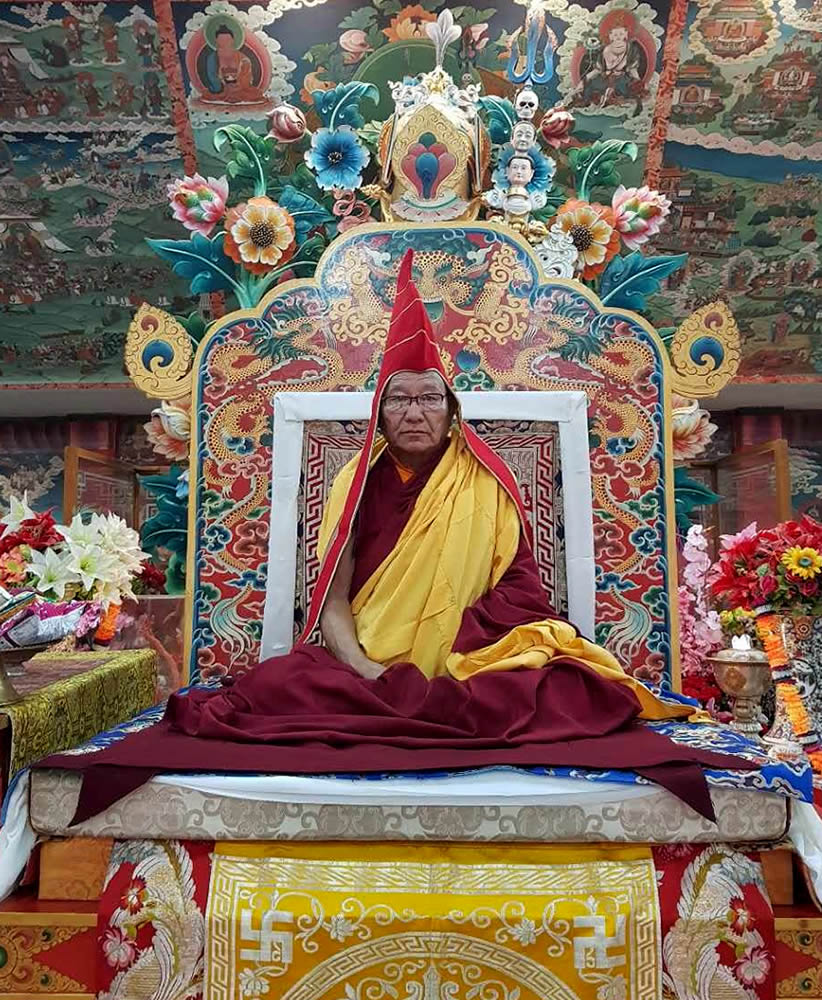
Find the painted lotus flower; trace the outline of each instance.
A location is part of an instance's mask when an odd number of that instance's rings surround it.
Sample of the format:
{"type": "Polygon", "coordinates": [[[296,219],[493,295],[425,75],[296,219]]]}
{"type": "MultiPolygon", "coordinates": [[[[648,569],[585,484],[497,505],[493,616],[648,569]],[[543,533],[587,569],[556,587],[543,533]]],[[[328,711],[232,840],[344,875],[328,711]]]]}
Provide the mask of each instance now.
{"type": "Polygon", "coordinates": [[[638,188],[626,188],[621,184],[614,193],[612,200],[615,227],[620,234],[626,247],[632,251],[637,249],[660,231],[661,226],[670,212],[671,202],[660,193],[645,186],[638,188]]]}
{"type": "Polygon", "coordinates": [[[226,235],[224,245],[225,253],[253,274],[265,274],[277,265],[285,263],[293,254],[295,249],[295,223],[289,212],[265,196],[253,198],[232,208],[226,215],[225,224],[226,235]]]}
{"type": "Polygon", "coordinates": [[[672,411],[673,455],[674,461],[684,461],[695,458],[703,452],[718,429],[717,425],[710,422],[710,413],[700,407],[697,401],[674,395],[672,399],[672,411]]]}
{"type": "Polygon", "coordinates": [[[349,126],[342,126],[332,131],[325,128],[319,130],[312,135],[311,146],[304,154],[305,161],[315,173],[319,186],[325,190],[337,189],[354,190],[362,185],[362,172],[369,160],[369,153],[360,143],[355,132],[349,126]]]}
{"type": "Polygon", "coordinates": [[[144,425],[145,432],[155,451],[160,455],[173,461],[184,461],[188,456],[191,432],[190,405],[186,402],[178,400],[173,403],[163,401],[158,409],[153,410],[150,421],[144,425]]]}
{"type": "Polygon", "coordinates": [[[556,150],[560,149],[570,141],[570,134],[574,124],[574,116],[568,111],[562,108],[556,107],[545,112],[540,123],[540,132],[545,142],[556,150]]]}
{"type": "Polygon", "coordinates": [[[391,20],[389,27],[385,28],[383,32],[390,42],[418,39],[426,39],[425,23],[437,21],[436,15],[419,4],[415,4],[401,9],[391,20]]]}
{"type": "Polygon", "coordinates": [[[269,130],[268,135],[276,141],[282,143],[291,143],[300,140],[307,131],[306,118],[300,109],[284,102],[273,109],[269,117],[269,130]]]}
{"type": "Polygon", "coordinates": [[[373,51],[373,47],[369,43],[367,37],[366,32],[361,29],[351,29],[342,33],[339,39],[339,43],[344,52],[343,59],[343,63],[349,65],[359,62],[368,52],[373,51]]]}
{"type": "Polygon", "coordinates": [[[187,229],[208,236],[225,213],[229,189],[226,177],[205,179],[198,174],[173,181],[167,187],[169,201],[173,211],[174,218],[187,229]]]}
{"type": "Polygon", "coordinates": [[[561,230],[570,236],[578,252],[577,266],[582,268],[582,278],[591,279],[603,271],[611,259],[618,254],[619,246],[619,233],[615,230],[613,210],[609,207],[583,201],[572,199],[559,208],[556,218],[561,230]]]}

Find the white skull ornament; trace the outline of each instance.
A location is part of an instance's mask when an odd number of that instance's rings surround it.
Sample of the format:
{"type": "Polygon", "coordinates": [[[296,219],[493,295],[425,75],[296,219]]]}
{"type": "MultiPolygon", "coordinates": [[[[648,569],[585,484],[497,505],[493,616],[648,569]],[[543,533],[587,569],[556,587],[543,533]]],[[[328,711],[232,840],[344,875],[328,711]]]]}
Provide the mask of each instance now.
{"type": "Polygon", "coordinates": [[[533,89],[526,87],[517,94],[515,105],[518,118],[522,120],[532,120],[536,113],[538,106],[538,97],[533,89]]]}

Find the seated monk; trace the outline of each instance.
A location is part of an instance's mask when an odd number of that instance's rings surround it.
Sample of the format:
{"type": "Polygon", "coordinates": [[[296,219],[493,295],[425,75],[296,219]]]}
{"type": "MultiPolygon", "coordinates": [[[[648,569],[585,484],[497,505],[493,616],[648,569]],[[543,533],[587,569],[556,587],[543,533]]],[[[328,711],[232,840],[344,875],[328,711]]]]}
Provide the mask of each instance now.
{"type": "Polygon", "coordinates": [[[320,570],[302,636],[290,654],[266,661],[222,690],[198,690],[171,697],[164,722],[93,755],[53,757],[42,764],[93,771],[97,780],[84,782],[76,820],[93,813],[158,771],[219,770],[294,773],[401,771],[509,764],[632,769],[670,788],[705,815],[713,816],[701,765],[747,769],[739,759],[680,745],[636,721],[687,718],[694,710],[681,702],[663,700],[622,670],[615,658],[553,612],[542,587],[531,548],[529,526],[515,480],[507,466],[460,418],[459,402],[450,390],[424,305],[412,283],[410,251],[401,267],[395,304],[363,451],[343,468],[332,486],[319,535],[320,570]],[[307,643],[318,622],[328,650],[307,643]]]}

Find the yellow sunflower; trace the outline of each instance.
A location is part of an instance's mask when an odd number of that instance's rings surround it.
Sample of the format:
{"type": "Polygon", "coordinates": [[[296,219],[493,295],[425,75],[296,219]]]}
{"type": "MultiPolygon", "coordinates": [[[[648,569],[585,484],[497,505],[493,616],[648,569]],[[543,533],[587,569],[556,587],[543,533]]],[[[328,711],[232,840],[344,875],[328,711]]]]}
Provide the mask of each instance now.
{"type": "Polygon", "coordinates": [[[578,261],[582,268],[582,278],[591,279],[604,270],[608,262],[618,253],[620,237],[614,226],[614,213],[610,207],[574,199],[570,199],[558,210],[556,218],[564,232],[570,235],[579,254],[578,261]]]}
{"type": "Polygon", "coordinates": [[[788,549],[781,557],[782,564],[794,575],[806,579],[811,579],[822,571],[822,555],[816,549],[809,547],[800,547],[796,546],[788,549]]]}
{"type": "Polygon", "coordinates": [[[293,255],[295,248],[295,223],[290,213],[265,196],[254,197],[228,211],[225,220],[226,235],[223,247],[227,255],[254,274],[264,274],[276,266],[284,263],[293,255]]]}

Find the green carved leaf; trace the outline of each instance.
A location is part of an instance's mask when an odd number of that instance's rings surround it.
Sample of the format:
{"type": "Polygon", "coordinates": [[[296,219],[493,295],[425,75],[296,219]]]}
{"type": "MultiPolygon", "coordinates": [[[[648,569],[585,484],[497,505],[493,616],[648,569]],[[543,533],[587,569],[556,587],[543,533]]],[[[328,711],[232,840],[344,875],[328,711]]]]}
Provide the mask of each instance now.
{"type": "Polygon", "coordinates": [[[613,188],[619,184],[621,179],[616,166],[621,155],[635,161],[638,151],[637,145],[631,141],[613,140],[595,141],[591,146],[571,148],[568,153],[568,159],[574,172],[578,199],[586,201],[591,200],[591,194],[595,188],[606,187],[613,188]]]}
{"type": "Polygon", "coordinates": [[[688,259],[688,255],[644,257],[640,252],[636,251],[624,256],[618,256],[613,259],[600,278],[599,293],[603,303],[612,307],[631,309],[638,312],[644,309],[646,297],[658,291],[663,280],[685,265],[688,259]]]}
{"type": "Polygon", "coordinates": [[[226,170],[229,177],[235,179],[240,177],[249,178],[254,182],[254,196],[263,196],[266,192],[266,177],[270,171],[275,154],[274,140],[260,135],[250,127],[231,124],[219,128],[215,131],[213,142],[215,148],[222,156],[228,151],[226,162],[226,170]]]}
{"type": "Polygon", "coordinates": [[[189,281],[192,294],[197,295],[204,293],[236,288],[235,275],[236,270],[234,262],[223,252],[223,242],[225,234],[221,232],[210,238],[206,237],[199,233],[193,233],[189,240],[150,239],[146,241],[153,251],[171,264],[174,272],[189,281]]]}
{"type": "Polygon", "coordinates": [[[517,120],[517,116],[513,103],[508,99],[491,95],[480,98],[479,103],[486,115],[489,134],[493,143],[502,145],[510,141],[513,127],[517,120]]]}

